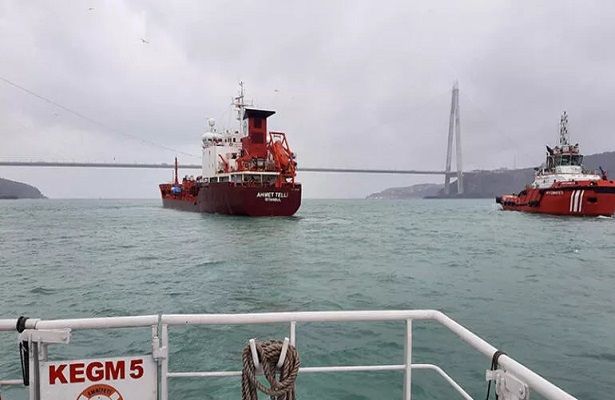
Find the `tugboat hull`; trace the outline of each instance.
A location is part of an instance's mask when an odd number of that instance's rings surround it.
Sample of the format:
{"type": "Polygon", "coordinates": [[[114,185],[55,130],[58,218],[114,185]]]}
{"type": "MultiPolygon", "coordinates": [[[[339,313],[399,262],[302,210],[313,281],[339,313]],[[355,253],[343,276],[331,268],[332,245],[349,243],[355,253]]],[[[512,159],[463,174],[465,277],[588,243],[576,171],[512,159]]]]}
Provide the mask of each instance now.
{"type": "Polygon", "coordinates": [[[615,185],[610,186],[583,186],[563,188],[543,189],[529,189],[525,190],[518,195],[505,195],[496,198],[496,202],[500,204],[504,210],[508,210],[557,215],[590,216],[611,216],[615,215],[615,185]]]}

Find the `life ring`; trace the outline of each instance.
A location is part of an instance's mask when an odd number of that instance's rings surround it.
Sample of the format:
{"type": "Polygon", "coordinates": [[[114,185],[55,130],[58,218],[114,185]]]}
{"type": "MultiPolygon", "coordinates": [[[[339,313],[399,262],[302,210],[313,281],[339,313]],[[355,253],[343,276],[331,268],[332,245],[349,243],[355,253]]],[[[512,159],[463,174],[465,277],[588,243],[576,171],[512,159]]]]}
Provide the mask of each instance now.
{"type": "Polygon", "coordinates": [[[103,384],[95,384],[83,390],[76,400],[86,400],[92,399],[103,400],[123,400],[122,395],[113,387],[109,385],[103,384]]]}

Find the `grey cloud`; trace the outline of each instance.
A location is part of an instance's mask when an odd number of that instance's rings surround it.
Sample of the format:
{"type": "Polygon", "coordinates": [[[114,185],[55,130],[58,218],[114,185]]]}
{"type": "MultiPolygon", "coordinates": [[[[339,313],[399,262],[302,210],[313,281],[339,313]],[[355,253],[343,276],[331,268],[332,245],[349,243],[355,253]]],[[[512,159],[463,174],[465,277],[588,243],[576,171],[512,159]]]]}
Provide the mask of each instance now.
{"type": "MultiPolygon", "coordinates": [[[[615,34],[615,6],[609,2],[510,2],[506,1],[384,2],[213,1],[151,2],[31,2],[9,1],[0,4],[0,47],[3,59],[0,75],[120,131],[192,154],[199,154],[199,138],[208,117],[218,118],[221,125],[233,120],[228,105],[241,78],[259,106],[276,109],[270,128],[285,131],[303,166],[441,169],[444,165],[451,83],[460,82],[464,164],[469,169],[532,165],[542,161],[543,145],[554,141],[557,121],[562,110],[569,111],[573,138],[587,153],[615,149],[615,136],[609,131],[614,77],[611,73],[615,60],[611,41],[615,34]]],[[[175,153],[128,139],[59,110],[0,82],[0,115],[6,123],[0,128],[1,158],[24,158],[171,162],[175,153]]],[[[118,197],[107,190],[126,179],[131,182],[124,197],[156,197],[158,181],[168,179],[169,171],[97,171],[21,170],[2,168],[0,176],[26,180],[53,197],[118,197]],[[100,184],[88,187],[94,177],[100,184]]],[[[432,181],[438,177],[354,176],[300,174],[308,197],[357,197],[392,186],[432,181]]],[[[187,162],[198,163],[200,159],[181,156],[187,162]]]]}

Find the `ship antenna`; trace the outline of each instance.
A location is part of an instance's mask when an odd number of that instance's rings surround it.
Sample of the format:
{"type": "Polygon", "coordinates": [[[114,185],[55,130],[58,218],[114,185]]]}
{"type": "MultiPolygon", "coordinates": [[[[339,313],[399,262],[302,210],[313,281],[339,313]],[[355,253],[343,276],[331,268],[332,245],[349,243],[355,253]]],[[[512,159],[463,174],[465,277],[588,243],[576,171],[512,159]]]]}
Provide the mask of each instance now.
{"type": "Polygon", "coordinates": [[[233,99],[233,105],[235,106],[237,113],[237,119],[239,123],[239,131],[242,137],[244,133],[243,130],[243,126],[242,122],[245,108],[244,97],[244,81],[239,81],[239,85],[240,89],[239,91],[239,95],[233,99]]]}
{"type": "Polygon", "coordinates": [[[568,119],[567,113],[564,111],[561,117],[560,121],[559,142],[560,146],[569,145],[568,119]]]}

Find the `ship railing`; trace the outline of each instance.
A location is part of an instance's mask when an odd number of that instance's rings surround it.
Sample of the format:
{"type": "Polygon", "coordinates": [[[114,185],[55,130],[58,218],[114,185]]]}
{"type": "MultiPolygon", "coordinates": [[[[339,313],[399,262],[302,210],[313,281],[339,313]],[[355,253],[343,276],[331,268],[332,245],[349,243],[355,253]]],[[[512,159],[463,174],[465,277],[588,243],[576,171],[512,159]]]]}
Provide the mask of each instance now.
{"type": "MultiPolygon", "coordinates": [[[[41,397],[41,393],[49,395],[49,371],[46,374],[43,367],[49,367],[53,362],[57,371],[63,368],[61,363],[70,363],[70,361],[47,361],[47,346],[54,343],[69,343],[72,332],[81,330],[150,327],[152,332],[152,352],[146,355],[146,364],[136,365],[135,371],[143,373],[143,368],[152,376],[151,390],[143,392],[143,383],[125,382],[122,390],[135,390],[140,394],[138,397],[145,400],[151,399],[168,400],[168,380],[176,378],[241,377],[242,371],[171,371],[169,367],[170,349],[169,327],[239,325],[289,324],[289,343],[296,346],[297,324],[308,324],[308,323],[391,322],[405,322],[404,363],[395,365],[352,365],[352,366],[301,367],[298,373],[357,372],[357,371],[403,371],[403,399],[411,400],[412,370],[433,370],[455,389],[463,399],[473,399],[453,378],[440,367],[433,364],[412,364],[413,324],[415,321],[435,321],[456,335],[493,364],[495,357],[495,368],[486,371],[486,379],[495,381],[494,390],[503,399],[528,399],[530,391],[537,393],[546,399],[575,399],[574,397],[496,348],[443,313],[436,310],[391,310],[391,311],[280,312],[280,313],[255,313],[255,314],[172,314],[172,315],[129,316],[130,317],[82,318],[83,319],[39,320],[39,319],[22,320],[22,332],[19,334],[19,341],[27,341],[29,345],[29,400],[52,400],[72,395],[63,392],[59,397],[41,397]],[[131,389],[127,384],[138,383],[140,387],[131,389]]],[[[15,332],[18,319],[0,319],[0,332],[15,332]]],[[[2,379],[2,371],[0,371],[0,391],[3,386],[21,386],[25,384],[22,379],[2,379]]],[[[107,376],[100,382],[118,386],[117,376],[107,376]]],[[[78,367],[81,378],[84,374],[83,363],[78,367]]],[[[85,378],[79,380],[79,391],[83,388],[85,378]]],[[[132,365],[144,360],[125,360],[132,365]]],[[[102,359],[95,362],[102,364],[113,361],[102,359]]],[[[72,371],[73,365],[66,364],[67,371],[72,371]]],[[[72,380],[66,386],[66,390],[71,390],[72,380]]],[[[130,369],[125,375],[133,376],[130,369]]]]}

